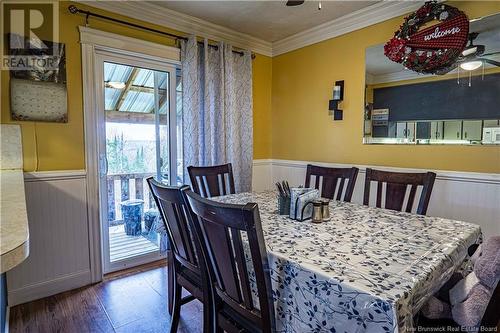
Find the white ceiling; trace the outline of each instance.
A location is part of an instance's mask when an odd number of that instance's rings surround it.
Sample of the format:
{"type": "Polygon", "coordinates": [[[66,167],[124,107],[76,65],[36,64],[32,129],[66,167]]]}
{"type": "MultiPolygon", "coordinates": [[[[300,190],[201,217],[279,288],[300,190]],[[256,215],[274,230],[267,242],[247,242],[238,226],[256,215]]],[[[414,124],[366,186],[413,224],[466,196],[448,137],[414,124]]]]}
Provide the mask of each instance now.
{"type": "Polygon", "coordinates": [[[318,1],[307,1],[302,5],[294,7],[285,6],[286,1],[216,1],[206,0],[204,1],[154,1],[155,5],[159,6],[202,19],[261,39],[270,42],[274,42],[324,23],[346,15],[374,4],[380,1],[322,1],[322,9],[318,10],[318,1]]]}
{"type": "MultiPolygon", "coordinates": [[[[426,76],[411,71],[405,70],[401,64],[389,60],[384,54],[383,43],[366,49],[366,74],[371,77],[372,83],[386,82],[386,80],[398,79],[409,79],[411,76],[416,77],[426,76]]],[[[479,32],[479,35],[473,43],[477,45],[485,45],[485,53],[500,52],[500,14],[496,14],[476,20],[471,20],[470,27],[470,32],[479,32]]],[[[492,56],[488,56],[489,59],[500,61],[500,53],[492,56]]],[[[494,68],[495,66],[486,63],[485,68],[494,68]]]]}

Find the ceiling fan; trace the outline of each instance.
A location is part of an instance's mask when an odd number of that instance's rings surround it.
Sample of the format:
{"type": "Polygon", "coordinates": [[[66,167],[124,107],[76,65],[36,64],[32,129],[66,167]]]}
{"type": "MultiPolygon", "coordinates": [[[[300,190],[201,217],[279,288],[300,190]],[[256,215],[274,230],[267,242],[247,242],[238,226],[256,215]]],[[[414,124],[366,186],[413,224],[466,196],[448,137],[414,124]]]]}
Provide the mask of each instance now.
{"type": "Polygon", "coordinates": [[[286,2],[286,6],[297,6],[301,5],[306,1],[304,0],[289,0],[286,2]]]}
{"type": "MultiPolygon", "coordinates": [[[[286,6],[292,7],[299,6],[303,4],[304,4],[305,0],[289,0],[286,2],[286,6]]],[[[322,8],[322,4],[320,0],[318,3],[318,10],[321,10],[322,8]]]]}
{"type": "Polygon", "coordinates": [[[479,33],[478,32],[474,32],[469,34],[469,43],[463,51],[457,60],[456,65],[460,66],[464,70],[470,71],[478,68],[485,63],[500,67],[500,62],[487,58],[489,56],[500,54],[500,52],[485,53],[485,45],[474,45],[474,40],[478,37],[479,33]]]}

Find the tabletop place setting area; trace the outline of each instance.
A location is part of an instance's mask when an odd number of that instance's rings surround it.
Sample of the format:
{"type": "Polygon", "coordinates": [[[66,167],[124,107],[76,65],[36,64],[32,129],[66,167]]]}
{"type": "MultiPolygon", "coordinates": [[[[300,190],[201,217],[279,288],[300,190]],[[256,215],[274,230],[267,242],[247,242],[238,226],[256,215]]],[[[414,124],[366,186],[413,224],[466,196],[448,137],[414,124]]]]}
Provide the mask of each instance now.
{"type": "Polygon", "coordinates": [[[9,0],[0,1],[0,269],[0,333],[343,333],[500,332],[500,1],[306,0],[204,0],[137,0],[109,1],[9,0]]]}

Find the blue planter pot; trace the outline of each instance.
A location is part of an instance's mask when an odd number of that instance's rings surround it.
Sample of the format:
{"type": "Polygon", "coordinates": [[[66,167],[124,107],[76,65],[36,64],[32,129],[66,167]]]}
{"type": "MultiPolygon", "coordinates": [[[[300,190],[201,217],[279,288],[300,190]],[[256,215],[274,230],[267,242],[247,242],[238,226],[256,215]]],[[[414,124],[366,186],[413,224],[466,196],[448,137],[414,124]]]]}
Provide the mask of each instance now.
{"type": "Polygon", "coordinates": [[[121,202],[121,210],[124,222],[125,230],[125,234],[134,236],[142,234],[142,223],[143,207],[144,203],[143,200],[133,199],[135,200],[129,200],[121,202]]]}

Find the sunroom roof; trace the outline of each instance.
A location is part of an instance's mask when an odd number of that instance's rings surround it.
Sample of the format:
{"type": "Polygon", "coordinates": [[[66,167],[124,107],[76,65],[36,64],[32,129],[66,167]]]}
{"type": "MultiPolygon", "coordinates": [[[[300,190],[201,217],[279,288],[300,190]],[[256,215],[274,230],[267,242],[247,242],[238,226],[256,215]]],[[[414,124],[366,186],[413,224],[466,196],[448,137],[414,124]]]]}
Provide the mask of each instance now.
{"type": "MultiPolygon", "coordinates": [[[[155,100],[154,97],[154,75],[155,71],[147,69],[105,62],[104,67],[105,95],[105,111],[111,111],[134,112],[143,113],[153,113],[155,100]],[[122,84],[123,88],[116,88],[117,84],[122,84]]],[[[167,83],[167,73],[158,71],[158,91],[160,99],[160,113],[166,113],[166,102],[168,98],[167,83]]]]}

